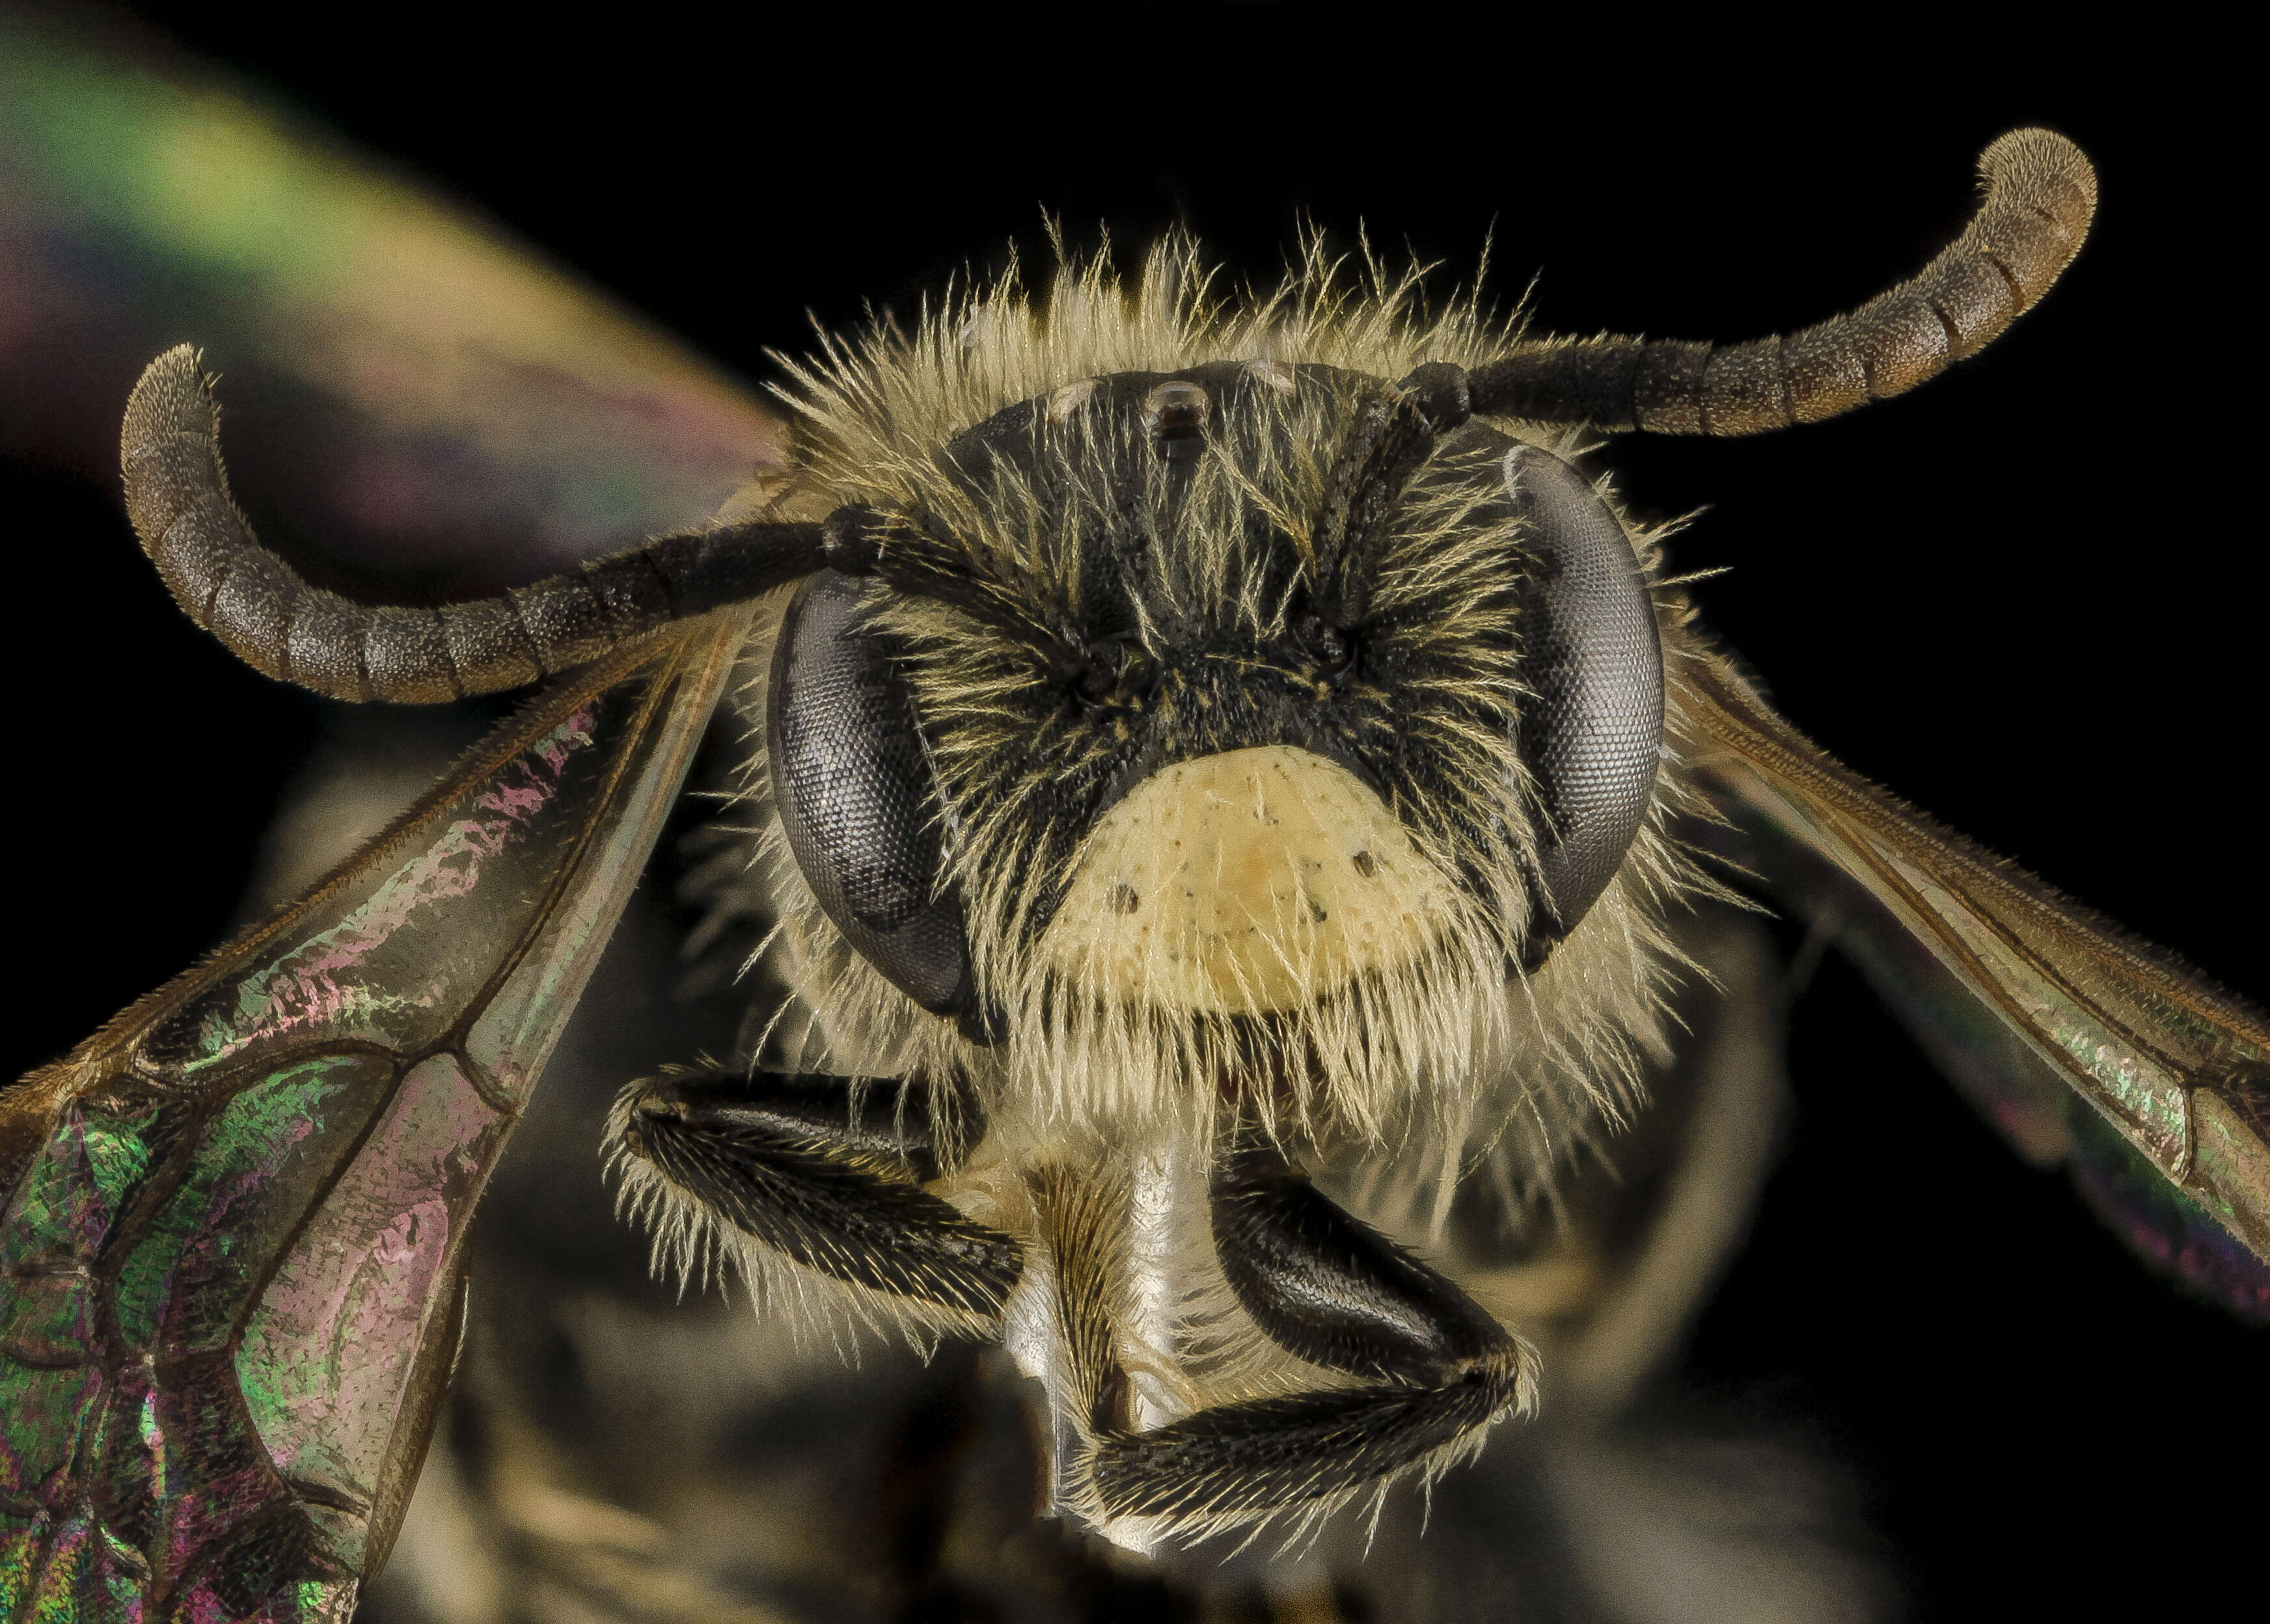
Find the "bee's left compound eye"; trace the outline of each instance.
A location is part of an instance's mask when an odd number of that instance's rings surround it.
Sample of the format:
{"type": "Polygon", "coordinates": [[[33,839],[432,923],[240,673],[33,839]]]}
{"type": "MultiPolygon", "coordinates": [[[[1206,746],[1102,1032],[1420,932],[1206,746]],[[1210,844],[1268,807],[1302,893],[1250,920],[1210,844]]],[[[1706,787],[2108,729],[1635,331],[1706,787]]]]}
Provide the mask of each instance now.
{"type": "Polygon", "coordinates": [[[1537,857],[1552,929],[1534,931],[1527,957],[1532,968],[1575,927],[1614,877],[1647,815],[1657,777],[1665,704],[1663,664],[1653,610],[1628,538],[1615,515],[1576,469],[1534,447],[1510,449],[1502,463],[1507,489],[1539,553],[1539,570],[1531,595],[1528,682],[1533,697],[1523,714],[1519,742],[1549,820],[1537,857]]]}
{"type": "Polygon", "coordinates": [[[944,853],[938,802],[908,684],[894,661],[890,638],[865,623],[868,582],[823,570],[801,586],[787,611],[771,667],[767,717],[767,745],[778,807],[791,851],[817,901],[854,948],[924,1008],[940,1014],[968,1014],[976,1005],[959,899],[937,888],[944,853]]]}

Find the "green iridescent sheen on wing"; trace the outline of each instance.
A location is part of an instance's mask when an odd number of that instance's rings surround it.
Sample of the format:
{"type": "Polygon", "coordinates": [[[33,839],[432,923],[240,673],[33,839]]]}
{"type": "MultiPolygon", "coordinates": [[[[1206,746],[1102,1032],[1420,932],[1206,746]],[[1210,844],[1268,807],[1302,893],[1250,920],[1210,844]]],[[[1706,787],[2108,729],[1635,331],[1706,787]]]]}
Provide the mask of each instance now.
{"type": "Polygon", "coordinates": [[[2092,1209],[2134,1252],[2197,1294],[2244,1318],[2270,1325],[2270,1270],[2213,1214],[2163,1177],[2148,1160],[2094,1112],[2076,1105],[2070,1113],[2077,1149],[2072,1163],[2074,1180],[2092,1209]]]}
{"type": "Polygon", "coordinates": [[[119,1334],[132,1349],[165,1347],[173,1354],[216,1349],[231,1339],[249,1294],[266,1273],[281,1237],[239,1219],[240,1208],[256,1202],[263,1212],[305,1211],[382,1099],[390,1068],[360,1056],[330,1056],[290,1065],[249,1086],[226,1101],[202,1134],[194,1166],[145,1226],[117,1272],[112,1293],[119,1334]]]}
{"type": "Polygon", "coordinates": [[[649,532],[700,523],[751,477],[779,468],[784,441],[778,415],[685,350],[464,211],[452,208],[195,64],[130,58],[0,17],[0,449],[44,456],[114,478],[118,412],[142,365],[174,343],[197,343],[247,410],[231,422],[231,461],[255,509],[345,570],[480,590],[605,552],[649,532]]]}
{"type": "Polygon", "coordinates": [[[0,1210],[0,1619],[344,1620],[398,1525],[453,1356],[462,1309],[465,1229],[488,1175],[640,872],[746,630],[746,614],[687,624],[584,675],[503,728],[481,756],[303,902],[143,1005],[63,1063],[0,1094],[0,1139],[37,1137],[0,1210]]]}
{"type": "MultiPolygon", "coordinates": [[[[2097,1212],[2144,1259],[2244,1317],[2270,1323],[2270,1255],[2247,1241],[2270,1193],[2270,1174],[2248,1160],[2262,1141],[2251,1131],[2229,1152],[2233,1184],[2251,1179],[2249,1212],[2216,1211],[2202,1198],[2219,1186],[2195,1175],[2218,1147],[2190,1121],[2243,1101],[2247,1062],[2264,1054],[2258,1019],[2202,985],[2188,986],[2081,921],[2036,903],[2037,948],[1951,886],[1925,880],[1888,845],[1857,857],[1866,835],[1747,767],[1723,766],[1730,819],[1706,838],[1855,962],[1921,1048],[1972,1105],[2035,1167],[2065,1166],[2097,1212]],[[2065,923],[2067,940],[2049,939],[2041,917],[2065,923]],[[2225,1029],[2208,1019],[2220,1008],[2230,1016],[2225,1029]],[[1955,922],[1940,937],[1925,921],[1955,922]],[[1949,936],[1971,951],[1949,952],[1949,936]]],[[[1947,850],[1932,837],[1910,842],[1914,863],[1947,850]]]]}

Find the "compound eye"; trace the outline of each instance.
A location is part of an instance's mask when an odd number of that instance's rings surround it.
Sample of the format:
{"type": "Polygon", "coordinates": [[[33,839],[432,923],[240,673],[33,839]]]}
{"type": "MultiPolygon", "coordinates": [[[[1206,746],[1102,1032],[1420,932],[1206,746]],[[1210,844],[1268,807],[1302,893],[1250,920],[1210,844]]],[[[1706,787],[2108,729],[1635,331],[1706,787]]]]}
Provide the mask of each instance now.
{"type": "Polygon", "coordinates": [[[1516,447],[1502,462],[1507,492],[1540,558],[1528,604],[1524,679],[1534,697],[1520,716],[1517,742],[1540,794],[1548,826],[1540,844],[1538,871],[1553,927],[1532,942],[1531,968],[1580,922],[1618,871],[1649,809],[1658,770],[1665,701],[1662,658],[1654,613],[1623,527],[1584,478],[1565,462],[1532,447],[1516,447]]]}
{"type": "Polygon", "coordinates": [[[976,1004],[959,898],[935,894],[944,851],[938,799],[907,682],[894,658],[891,639],[867,624],[871,582],[824,570],[801,586],[788,608],[771,667],[767,717],[767,747],[779,812],[795,861],[822,909],[857,952],[924,1008],[938,1014],[967,1015],[976,1004]]]}

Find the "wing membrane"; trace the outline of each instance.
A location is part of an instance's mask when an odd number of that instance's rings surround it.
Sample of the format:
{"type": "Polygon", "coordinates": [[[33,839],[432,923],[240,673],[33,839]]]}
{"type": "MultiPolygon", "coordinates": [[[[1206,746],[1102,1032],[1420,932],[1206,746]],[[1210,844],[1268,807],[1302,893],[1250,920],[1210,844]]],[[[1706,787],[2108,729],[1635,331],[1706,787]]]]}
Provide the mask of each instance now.
{"type": "Polygon", "coordinates": [[[231,419],[232,465],[266,533],[299,538],[311,563],[398,596],[410,581],[449,595],[493,591],[708,516],[746,480],[780,472],[787,443],[782,417],[715,368],[462,206],[452,206],[200,63],[136,41],[128,28],[79,38],[64,26],[0,13],[0,451],[36,456],[115,484],[118,410],[149,356],[192,337],[247,406],[231,419]]]}
{"type": "MultiPolygon", "coordinates": [[[[1842,768],[1766,707],[1723,661],[1688,661],[1680,679],[1699,768],[1735,810],[1767,822],[1834,865],[1893,916],[1955,983],[2107,1122],[2170,1183],[2205,1208],[2259,1257],[2270,1262],[2270,1029],[2260,1014],[2189,973],[2167,955],[2088,916],[2013,866],[1988,858],[1842,768]]],[[[1992,1109],[2019,1138],[2048,1131],[2036,1095],[2017,1079],[1992,1109]]]]}
{"type": "Polygon", "coordinates": [[[506,725],[461,772],[300,903],[131,1009],[71,1056],[0,1095],[0,1618],[344,1619],[397,1526],[456,1346],[467,1222],[485,1182],[641,871],[746,630],[745,614],[695,621],[592,668],[506,725]]]}

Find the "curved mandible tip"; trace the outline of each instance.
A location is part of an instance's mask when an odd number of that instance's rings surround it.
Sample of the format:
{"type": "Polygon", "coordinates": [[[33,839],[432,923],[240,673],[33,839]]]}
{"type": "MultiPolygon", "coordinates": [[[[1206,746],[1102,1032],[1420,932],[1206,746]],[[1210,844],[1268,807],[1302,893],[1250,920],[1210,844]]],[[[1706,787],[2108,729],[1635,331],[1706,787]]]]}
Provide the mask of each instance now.
{"type": "Polygon", "coordinates": [[[2066,137],[2042,128],[2008,131],[1987,146],[1978,161],[1983,197],[1965,231],[1920,272],[1851,311],[1797,332],[1732,345],[1620,337],[1545,341],[1469,374],[1473,411],[1541,421],[1588,422],[1603,430],[1729,435],[1753,434],[1821,419],[1910,389],[1987,345],[2044,294],[2082,245],[2096,204],[2096,177],[2086,156],[2066,137]]]}
{"type": "Polygon", "coordinates": [[[745,523],[674,533],[495,597],[427,607],[365,604],[309,584],[284,559],[261,544],[231,496],[219,444],[219,406],[197,352],[185,344],[162,353],[146,368],[130,397],[121,437],[128,512],[142,545],[184,612],[261,672],[340,700],[433,702],[511,689],[590,661],[655,627],[749,598],[821,567],[821,528],[816,524],[745,523]]]}

